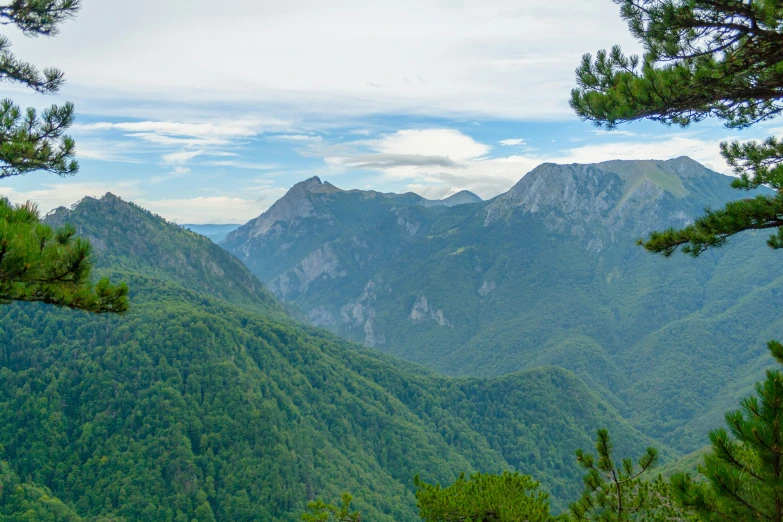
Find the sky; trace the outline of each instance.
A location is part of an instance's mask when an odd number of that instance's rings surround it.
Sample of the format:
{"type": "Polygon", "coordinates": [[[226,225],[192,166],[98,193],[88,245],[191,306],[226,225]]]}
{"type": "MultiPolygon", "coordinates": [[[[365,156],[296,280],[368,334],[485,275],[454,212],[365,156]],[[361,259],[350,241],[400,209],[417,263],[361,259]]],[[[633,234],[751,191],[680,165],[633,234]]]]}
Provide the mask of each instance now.
{"type": "Polygon", "coordinates": [[[718,121],[706,121],[684,129],[639,121],[608,133],[578,119],[567,105],[581,55],[619,44],[629,52],[641,52],[611,0],[513,0],[329,0],[254,0],[133,0],[83,0],[82,10],[52,38],[28,38],[9,27],[2,27],[18,57],[42,67],[55,66],[65,71],[67,83],[55,97],[40,96],[6,83],[2,95],[26,106],[40,107],[71,100],[79,114],[69,134],[76,139],[80,173],[67,179],[40,172],[1,180],[0,194],[15,202],[34,201],[43,212],[111,192],[177,223],[244,223],[262,213],[294,184],[315,175],[343,189],[369,189],[387,192],[413,192],[435,200],[466,189],[488,199],[505,191],[542,162],[586,163],[615,159],[665,159],[686,155],[717,171],[729,173],[717,149],[721,140],[754,138],[783,133],[783,123],[774,120],[742,132],[723,128],[718,121]]]}

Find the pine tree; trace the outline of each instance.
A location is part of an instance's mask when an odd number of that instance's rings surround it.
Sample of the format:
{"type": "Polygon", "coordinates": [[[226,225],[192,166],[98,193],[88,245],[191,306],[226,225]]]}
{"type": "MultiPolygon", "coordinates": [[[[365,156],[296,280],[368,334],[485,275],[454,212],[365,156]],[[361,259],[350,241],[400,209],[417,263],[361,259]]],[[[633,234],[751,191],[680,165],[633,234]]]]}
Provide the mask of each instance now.
{"type": "Polygon", "coordinates": [[[465,521],[484,522],[547,522],[556,520],[551,514],[547,494],[539,490],[539,484],[530,477],[516,473],[505,472],[501,475],[475,473],[467,480],[463,473],[454,484],[444,488],[422,482],[418,475],[413,479],[417,490],[416,494],[421,518],[428,522],[461,522],[465,521]]]}
{"type": "MultiPolygon", "coordinates": [[[[75,237],[75,230],[71,227],[54,230],[41,223],[37,209],[31,204],[15,206],[0,198],[0,304],[15,301],[36,301],[95,312],[122,312],[128,309],[127,288],[124,284],[113,286],[105,278],[93,287],[91,283],[90,243],[75,237]]],[[[78,170],[78,164],[74,159],[75,143],[65,132],[74,119],[74,106],[69,103],[59,107],[55,105],[39,113],[31,107],[24,111],[10,100],[0,100],[0,179],[36,171],[44,171],[63,176],[74,175],[78,170]]],[[[26,36],[49,36],[57,34],[59,24],[75,15],[80,6],[79,0],[13,0],[7,5],[0,5],[0,23],[16,25],[26,36]]],[[[43,94],[56,94],[63,83],[63,72],[53,68],[39,70],[32,64],[18,60],[10,50],[10,40],[0,34],[0,81],[19,83],[43,94]]]]}
{"type": "Polygon", "coordinates": [[[598,430],[596,444],[597,458],[591,454],[586,454],[581,450],[576,450],[577,462],[588,472],[584,479],[585,489],[581,498],[570,506],[571,514],[576,521],[619,522],[634,520],[637,514],[645,512],[651,507],[648,489],[639,477],[657,464],[658,454],[654,448],[648,448],[645,453],[638,461],[638,470],[630,459],[624,459],[619,466],[615,461],[612,453],[613,445],[607,430],[598,430]]]}
{"type": "MultiPolygon", "coordinates": [[[[729,432],[724,429],[715,430],[710,433],[712,449],[698,470],[707,480],[697,483],[688,475],[678,475],[672,478],[672,483],[683,505],[692,509],[706,522],[715,522],[729,520],[736,522],[764,520],[778,522],[783,521],[783,373],[778,370],[767,370],[765,381],[756,384],[756,395],[742,401],[740,410],[725,414],[729,432]]],[[[768,346],[777,361],[783,364],[783,345],[772,340],[768,346]]]]}
{"type": "MultiPolygon", "coordinates": [[[[783,3],[779,0],[615,0],[621,7],[621,15],[627,21],[631,32],[645,47],[643,57],[625,55],[618,46],[598,52],[595,58],[586,53],[576,72],[578,87],[572,91],[571,106],[581,118],[610,129],[623,122],[644,119],[685,126],[712,116],[722,119],[729,128],[741,129],[783,113],[783,3]]],[[[733,235],[744,230],[778,228],[768,243],[772,248],[783,248],[783,141],[771,137],[763,142],[721,143],[721,153],[739,177],[732,186],[747,190],[766,185],[776,190],[777,194],[732,202],[718,210],[709,210],[691,225],[681,230],[672,229],[654,233],[645,241],[639,241],[646,249],[668,256],[681,247],[683,252],[696,256],[708,248],[722,245],[733,235]]]]}
{"type": "Polygon", "coordinates": [[[329,504],[319,500],[308,503],[308,512],[302,515],[303,522],[329,522],[330,520],[336,522],[361,522],[361,514],[357,511],[351,511],[351,504],[354,498],[347,492],[342,495],[340,506],[329,504]]]}

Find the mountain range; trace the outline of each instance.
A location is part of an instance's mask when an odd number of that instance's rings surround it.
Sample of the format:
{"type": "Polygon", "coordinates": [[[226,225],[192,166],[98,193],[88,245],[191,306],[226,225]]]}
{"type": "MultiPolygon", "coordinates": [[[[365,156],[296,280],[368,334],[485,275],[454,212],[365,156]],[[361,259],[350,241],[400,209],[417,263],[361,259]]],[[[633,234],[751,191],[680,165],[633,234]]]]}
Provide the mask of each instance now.
{"type": "Polygon", "coordinates": [[[296,185],[266,212],[228,235],[221,245],[242,260],[277,297],[297,309],[310,323],[369,346],[454,376],[493,377],[542,366],[554,366],[570,370],[617,408],[637,429],[685,453],[702,447],[707,430],[721,424],[723,412],[735,406],[770,361],[763,346],[768,339],[779,335],[783,326],[773,298],[783,290],[783,281],[762,234],[747,234],[695,260],[681,255],[667,259],[644,252],[635,242],[652,231],[686,225],[706,207],[717,207],[742,195],[730,187],[731,178],[712,171],[686,157],[665,161],[612,161],[598,164],[542,165],[522,177],[509,191],[486,202],[468,194],[455,200],[435,203],[416,195],[340,189],[315,177],[296,185]]]}
{"type": "MultiPolygon", "coordinates": [[[[462,472],[516,469],[535,476],[554,497],[555,508],[562,509],[580,490],[580,472],[573,459],[574,449],[591,447],[596,428],[609,427],[622,454],[631,455],[654,443],[671,459],[679,453],[631,426],[612,403],[569,370],[545,365],[497,377],[446,377],[292,319],[258,279],[230,254],[202,236],[171,223],[109,193],[101,199],[86,198],[71,209],[59,209],[47,218],[49,225],[71,223],[92,242],[97,275],[126,281],[131,289],[131,311],[125,316],[97,316],[28,303],[0,306],[0,513],[54,520],[298,520],[307,501],[319,497],[331,502],[348,489],[368,521],[417,520],[412,477],[419,472],[426,481],[451,482],[462,472]]],[[[396,204],[401,215],[434,208],[467,208],[473,203],[451,207],[396,204]]],[[[321,194],[338,193],[320,182],[321,194]]]]}

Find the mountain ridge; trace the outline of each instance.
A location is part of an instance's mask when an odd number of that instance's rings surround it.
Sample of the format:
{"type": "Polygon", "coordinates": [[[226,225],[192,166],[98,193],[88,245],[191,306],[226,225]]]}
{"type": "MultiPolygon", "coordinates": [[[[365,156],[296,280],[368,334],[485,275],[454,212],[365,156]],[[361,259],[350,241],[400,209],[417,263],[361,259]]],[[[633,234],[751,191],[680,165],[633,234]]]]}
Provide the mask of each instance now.
{"type": "Polygon", "coordinates": [[[591,445],[595,429],[609,426],[618,437],[618,452],[631,455],[656,442],[629,425],[617,410],[569,370],[551,367],[534,368],[496,379],[442,377],[418,366],[344,340],[331,333],[299,324],[273,306],[260,306],[251,298],[256,292],[239,293],[234,287],[248,277],[246,270],[228,271],[239,262],[206,239],[111,195],[98,200],[90,198],[47,219],[56,225],[67,219],[96,244],[95,265],[99,273],[127,281],[131,290],[131,311],[123,316],[97,316],[32,304],[0,306],[0,438],[3,442],[2,465],[87,519],[193,519],[210,512],[218,520],[298,521],[307,501],[319,497],[329,501],[350,489],[365,516],[382,522],[416,520],[412,478],[418,472],[427,481],[451,482],[463,472],[515,469],[534,475],[555,497],[556,508],[562,509],[580,490],[580,471],[573,461],[574,449],[591,445]],[[214,265],[224,271],[205,283],[203,269],[214,265]]]}
{"type": "Polygon", "coordinates": [[[234,244],[223,244],[260,276],[280,299],[295,304],[314,324],[331,329],[341,335],[447,374],[491,377],[546,364],[570,369],[619,407],[635,425],[685,452],[700,446],[716,411],[726,411],[758,368],[770,363],[759,337],[749,347],[738,344],[730,325],[740,315],[757,326],[756,333],[783,328],[783,323],[758,312],[758,289],[749,281],[765,281],[773,292],[783,281],[767,273],[771,254],[762,249],[748,247],[754,256],[744,254],[744,245],[758,241],[758,234],[743,234],[722,250],[697,259],[657,257],[636,246],[636,241],[653,230],[686,225],[707,206],[717,207],[737,197],[729,178],[684,157],[671,160],[617,161],[585,165],[541,165],[523,177],[511,190],[489,201],[447,208],[395,203],[388,198],[362,198],[359,193],[312,198],[321,217],[284,224],[286,232],[274,238],[235,238],[234,244]],[[705,380],[693,379],[695,361],[679,350],[705,351],[695,344],[701,334],[723,349],[701,369],[705,380]],[[743,277],[731,275],[736,266],[743,266],[743,277]],[[740,368],[734,376],[725,375],[731,365],[740,368]],[[666,360],[682,360],[674,367],[666,360]]]}

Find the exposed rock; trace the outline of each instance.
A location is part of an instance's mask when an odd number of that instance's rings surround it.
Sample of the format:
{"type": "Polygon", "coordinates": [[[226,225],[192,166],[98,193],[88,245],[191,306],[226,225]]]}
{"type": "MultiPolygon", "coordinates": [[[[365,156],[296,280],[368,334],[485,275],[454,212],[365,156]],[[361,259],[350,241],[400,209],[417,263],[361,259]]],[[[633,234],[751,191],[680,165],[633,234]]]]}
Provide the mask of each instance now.
{"type": "Polygon", "coordinates": [[[413,322],[420,322],[428,320],[434,320],[441,326],[445,326],[454,327],[445,317],[442,310],[433,308],[424,295],[419,295],[416,300],[411,311],[410,318],[413,322]]]}
{"type": "Polygon", "coordinates": [[[485,281],[478,291],[479,295],[483,297],[487,296],[489,294],[496,289],[497,285],[494,281],[485,281]]]}
{"type": "Polygon", "coordinates": [[[257,218],[227,236],[225,242],[229,243],[239,238],[251,239],[258,237],[276,237],[282,234],[288,227],[284,227],[283,224],[291,224],[297,221],[315,214],[314,207],[308,198],[308,194],[328,194],[343,191],[327,182],[323,183],[317,176],[296,184],[279,200],[257,218]]]}
{"type": "Polygon", "coordinates": [[[405,238],[410,240],[414,237],[421,227],[420,223],[413,221],[409,221],[410,213],[405,209],[396,209],[397,219],[397,224],[402,227],[405,238]]]}
{"type": "Polygon", "coordinates": [[[377,298],[377,292],[383,282],[381,278],[375,278],[367,283],[362,293],[356,301],[346,304],[341,310],[341,315],[343,322],[351,326],[358,327],[364,331],[364,344],[368,346],[373,347],[386,343],[386,337],[380,333],[375,331],[374,322],[376,312],[372,304],[377,298]]]}
{"type": "Polygon", "coordinates": [[[302,260],[292,269],[277,277],[269,283],[269,289],[279,297],[285,299],[295,292],[300,293],[306,290],[309,284],[319,277],[326,276],[335,279],[346,274],[338,271],[339,261],[329,243],[315,250],[302,260]]]}
{"type": "Polygon", "coordinates": [[[333,313],[323,306],[319,306],[311,310],[307,315],[309,322],[313,325],[319,327],[330,327],[335,325],[338,322],[333,313]]]}

